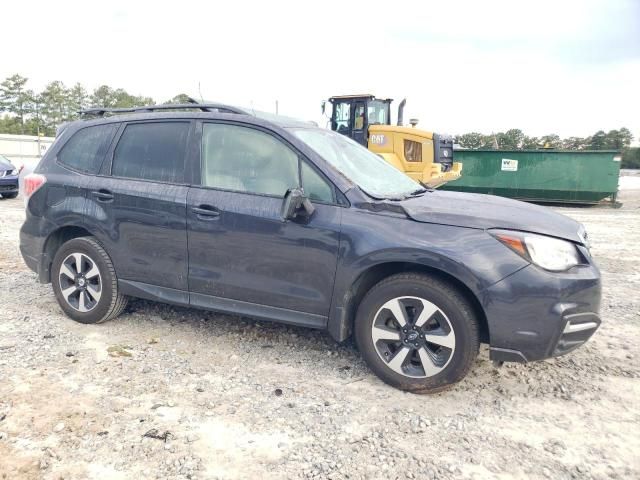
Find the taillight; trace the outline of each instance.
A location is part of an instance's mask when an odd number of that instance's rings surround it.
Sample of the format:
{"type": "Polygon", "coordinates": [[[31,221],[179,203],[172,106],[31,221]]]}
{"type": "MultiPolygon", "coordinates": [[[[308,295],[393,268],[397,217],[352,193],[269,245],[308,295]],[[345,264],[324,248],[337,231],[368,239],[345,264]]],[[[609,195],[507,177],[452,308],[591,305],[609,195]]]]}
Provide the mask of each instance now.
{"type": "Polygon", "coordinates": [[[30,173],[24,177],[23,183],[24,187],[23,195],[24,193],[25,202],[29,199],[31,195],[46,183],[46,177],[43,175],[34,173],[30,173]]]}

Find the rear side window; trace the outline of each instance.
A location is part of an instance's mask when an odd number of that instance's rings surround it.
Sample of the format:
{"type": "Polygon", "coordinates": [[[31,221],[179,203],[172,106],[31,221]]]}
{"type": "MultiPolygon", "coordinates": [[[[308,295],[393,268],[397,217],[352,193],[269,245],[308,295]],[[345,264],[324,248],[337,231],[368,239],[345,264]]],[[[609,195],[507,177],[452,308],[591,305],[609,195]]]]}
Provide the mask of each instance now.
{"type": "Polygon", "coordinates": [[[131,124],[127,125],[115,149],[112,166],[112,176],[123,177],[173,183],[184,183],[185,158],[187,139],[190,126],[189,122],[153,122],[155,123],[131,124]]]}
{"type": "Polygon", "coordinates": [[[57,155],[57,161],[62,164],[76,170],[87,173],[96,174],[99,170],[112,138],[117,128],[117,124],[108,124],[83,128],[76,132],[57,155]]]}

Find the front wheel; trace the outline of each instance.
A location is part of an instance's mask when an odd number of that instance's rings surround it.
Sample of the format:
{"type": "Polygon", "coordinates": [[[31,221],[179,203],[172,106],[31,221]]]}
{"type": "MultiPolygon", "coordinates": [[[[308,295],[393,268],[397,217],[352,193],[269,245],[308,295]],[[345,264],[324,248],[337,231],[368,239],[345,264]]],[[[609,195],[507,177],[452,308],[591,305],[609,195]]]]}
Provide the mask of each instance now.
{"type": "Polygon", "coordinates": [[[100,243],[92,237],[80,237],[68,241],[59,248],[53,260],[51,275],[52,284],[55,296],[60,306],[67,316],[78,322],[88,324],[103,322],[119,315],[127,305],[127,297],[119,293],[116,274],[110,258],[100,243]]]}
{"type": "Polygon", "coordinates": [[[479,350],[479,339],[477,319],[469,302],[457,289],[448,283],[428,275],[409,273],[394,275],[375,285],[365,296],[358,309],[355,326],[356,342],[366,363],[383,381],[397,388],[418,393],[435,393],[462,379],[468,372],[479,350]]]}

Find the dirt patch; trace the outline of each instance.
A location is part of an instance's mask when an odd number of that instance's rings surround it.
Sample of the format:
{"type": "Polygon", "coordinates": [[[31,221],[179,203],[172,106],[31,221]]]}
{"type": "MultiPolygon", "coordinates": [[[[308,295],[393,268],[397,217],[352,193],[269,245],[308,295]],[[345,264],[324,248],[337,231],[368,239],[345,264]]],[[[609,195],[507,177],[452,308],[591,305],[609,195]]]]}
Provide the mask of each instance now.
{"type": "Polygon", "coordinates": [[[386,386],[369,372],[352,344],[338,345],[322,332],[268,323],[136,300],[119,319],[96,326],[76,324],[61,314],[49,286],[39,284],[17,255],[18,231],[23,216],[21,199],[0,201],[0,306],[0,478],[94,479],[167,478],[175,479],[314,478],[344,479],[395,478],[596,478],[640,478],[639,344],[640,324],[640,191],[623,191],[623,208],[558,208],[586,225],[593,245],[592,251],[604,275],[603,326],[589,343],[566,357],[525,365],[508,364],[495,370],[484,347],[468,377],[450,390],[433,396],[409,395],[386,386]]]}

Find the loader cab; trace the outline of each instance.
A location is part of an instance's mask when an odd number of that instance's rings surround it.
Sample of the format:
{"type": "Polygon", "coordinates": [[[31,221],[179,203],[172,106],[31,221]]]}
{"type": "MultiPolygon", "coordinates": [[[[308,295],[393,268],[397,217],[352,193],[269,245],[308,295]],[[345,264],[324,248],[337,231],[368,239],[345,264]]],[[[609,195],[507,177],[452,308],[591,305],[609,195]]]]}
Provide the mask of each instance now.
{"type": "Polygon", "coordinates": [[[332,104],[331,125],[332,130],[347,136],[366,147],[368,143],[368,129],[370,125],[390,125],[390,106],[393,99],[378,99],[371,95],[351,95],[347,96],[334,96],[328,100],[332,104]]]}

